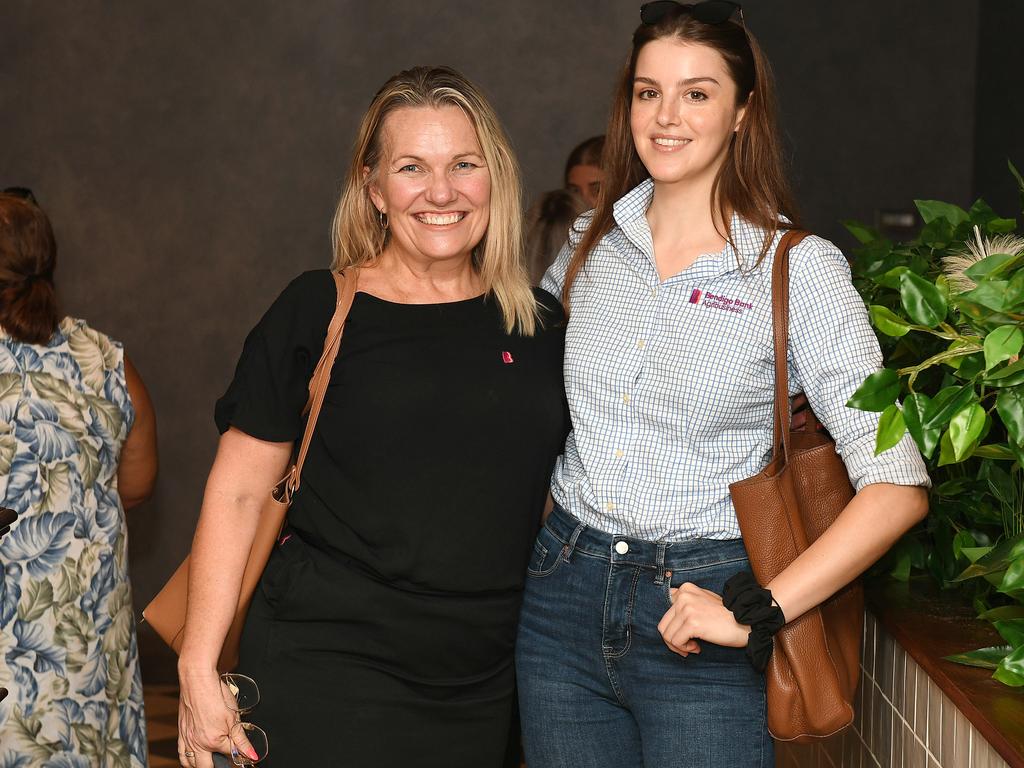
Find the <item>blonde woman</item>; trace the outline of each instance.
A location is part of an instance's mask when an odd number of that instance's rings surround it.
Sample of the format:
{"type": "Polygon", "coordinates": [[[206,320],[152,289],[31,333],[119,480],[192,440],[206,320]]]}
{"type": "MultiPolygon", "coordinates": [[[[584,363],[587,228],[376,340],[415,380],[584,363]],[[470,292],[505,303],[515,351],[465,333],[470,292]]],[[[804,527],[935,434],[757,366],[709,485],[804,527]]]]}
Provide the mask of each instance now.
{"type": "MultiPolygon", "coordinates": [[[[502,765],[513,694],[512,654],[524,571],[567,423],[561,372],[564,332],[557,299],[528,285],[522,254],[519,174],[507,139],[482,94],[462,76],[448,68],[416,68],[396,75],[378,92],[363,120],[334,223],[334,269],[358,270],[358,290],[285,535],[270,559],[247,620],[239,670],[259,685],[261,704],[247,717],[268,733],[270,765],[435,766],[477,768],[502,765]]],[[[233,381],[215,411],[222,439],[210,476],[193,547],[188,623],[180,660],[179,749],[182,765],[208,768],[215,752],[229,753],[233,713],[223,705],[215,663],[230,620],[257,514],[268,489],[283,475],[300,432],[307,385],[335,305],[335,284],[327,270],[304,273],[287,287],[247,338],[233,381]]]]}

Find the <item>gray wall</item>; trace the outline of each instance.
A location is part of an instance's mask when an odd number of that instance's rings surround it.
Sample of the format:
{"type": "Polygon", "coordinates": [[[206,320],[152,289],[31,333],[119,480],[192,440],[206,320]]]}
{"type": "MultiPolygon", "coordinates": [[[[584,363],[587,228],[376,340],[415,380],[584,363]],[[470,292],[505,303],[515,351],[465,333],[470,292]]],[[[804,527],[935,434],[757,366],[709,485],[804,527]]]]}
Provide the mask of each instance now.
{"type": "Polygon", "coordinates": [[[1024,66],[1022,60],[1020,39],[1024,31],[1024,3],[1019,0],[984,0],[979,16],[979,31],[974,182],[973,190],[976,196],[982,196],[1001,216],[1021,218],[1024,205],[1017,184],[1008,168],[1007,161],[1011,160],[1019,172],[1024,174],[1024,66]]]}
{"type": "MultiPolygon", "coordinates": [[[[292,275],[329,262],[328,226],[356,122],[377,87],[394,71],[418,63],[448,63],[461,69],[489,91],[519,151],[531,196],[558,184],[566,152],[580,139],[602,131],[613,78],[627,50],[639,3],[607,0],[528,0],[507,3],[313,0],[288,5],[258,0],[244,2],[107,3],[7,0],[0,7],[0,183],[32,186],[53,220],[60,244],[59,286],[68,311],[123,340],[150,388],[158,411],[162,468],[156,497],[130,513],[131,549],[137,603],[147,600],[187,549],[216,441],[211,405],[227,383],[245,332],[292,275]]],[[[871,218],[876,208],[907,208],[915,196],[967,201],[972,191],[977,4],[961,0],[825,3],[814,0],[749,0],[745,15],[775,64],[787,137],[807,221],[818,231],[843,241],[838,218],[871,218]]]]}

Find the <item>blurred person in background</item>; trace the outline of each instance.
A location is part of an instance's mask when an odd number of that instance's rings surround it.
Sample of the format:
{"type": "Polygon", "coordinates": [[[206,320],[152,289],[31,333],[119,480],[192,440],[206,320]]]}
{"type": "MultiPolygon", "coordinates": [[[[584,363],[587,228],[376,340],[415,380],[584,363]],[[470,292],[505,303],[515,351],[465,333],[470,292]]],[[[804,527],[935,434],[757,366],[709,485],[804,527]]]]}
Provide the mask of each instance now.
{"type": "Polygon", "coordinates": [[[584,201],[587,210],[597,207],[599,194],[605,177],[601,162],[606,137],[601,135],[587,139],[575,147],[570,153],[566,163],[564,178],[564,185],[566,189],[575,194],[584,201]]]}
{"type": "Polygon", "coordinates": [[[154,487],[157,465],[155,416],[145,386],[119,344],[78,318],[60,317],[54,283],[56,245],[50,223],[27,189],[13,188],[0,194],[0,506],[12,509],[20,519],[0,541],[0,657],[0,684],[11,692],[0,704],[0,764],[29,768],[48,766],[146,766],[147,756],[144,709],[128,570],[125,509],[145,501],[154,487]]]}
{"type": "Polygon", "coordinates": [[[559,189],[544,193],[531,207],[527,214],[526,257],[532,284],[537,285],[567,239],[569,228],[573,222],[587,207],[580,197],[567,189],[559,189]]]}

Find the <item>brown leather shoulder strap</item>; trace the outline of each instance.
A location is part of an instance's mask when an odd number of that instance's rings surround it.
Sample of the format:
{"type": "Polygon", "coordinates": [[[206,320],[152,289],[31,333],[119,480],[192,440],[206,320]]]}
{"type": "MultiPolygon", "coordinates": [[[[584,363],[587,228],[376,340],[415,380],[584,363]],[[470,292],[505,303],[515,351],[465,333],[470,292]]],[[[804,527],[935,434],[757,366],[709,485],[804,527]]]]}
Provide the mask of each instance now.
{"type": "Polygon", "coordinates": [[[335,311],[327,330],[323,352],[314,370],[309,383],[309,397],[303,412],[309,414],[295,464],[285,479],[285,493],[288,500],[299,487],[302,469],[329,382],[332,369],[337,356],[346,321],[352,305],[358,282],[358,268],[350,268],[343,272],[333,272],[337,293],[337,301],[335,311]]]}
{"type": "Polygon", "coordinates": [[[773,263],[772,278],[773,333],[775,365],[775,399],[773,437],[773,458],[778,456],[780,450],[786,459],[789,454],[789,423],[790,415],[788,389],[788,313],[789,291],[789,251],[809,235],[806,231],[788,229],[782,237],[776,250],[773,263]]]}

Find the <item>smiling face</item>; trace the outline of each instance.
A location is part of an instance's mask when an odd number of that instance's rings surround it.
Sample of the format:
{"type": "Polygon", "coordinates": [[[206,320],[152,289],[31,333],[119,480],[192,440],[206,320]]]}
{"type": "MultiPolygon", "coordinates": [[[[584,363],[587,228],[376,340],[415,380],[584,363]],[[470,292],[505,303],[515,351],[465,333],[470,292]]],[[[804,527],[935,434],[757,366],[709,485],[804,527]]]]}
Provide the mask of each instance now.
{"type": "Polygon", "coordinates": [[[386,247],[400,257],[412,258],[418,261],[469,258],[486,233],[489,220],[490,176],[481,147],[472,123],[461,109],[453,106],[438,108],[401,108],[388,115],[382,127],[382,149],[380,162],[369,188],[370,197],[377,209],[387,215],[390,239],[386,247]]]}
{"type": "Polygon", "coordinates": [[[593,165],[580,164],[572,167],[567,174],[567,188],[585,202],[588,208],[596,208],[598,197],[605,175],[602,169],[593,165]]]}
{"type": "Polygon", "coordinates": [[[671,38],[659,38],[645,45],[637,56],[630,116],[632,136],[639,157],[655,181],[668,184],[702,182],[711,183],[726,158],[731,140],[743,117],[744,108],[736,106],[737,88],[721,55],[708,45],[679,42],[671,38]]]}

